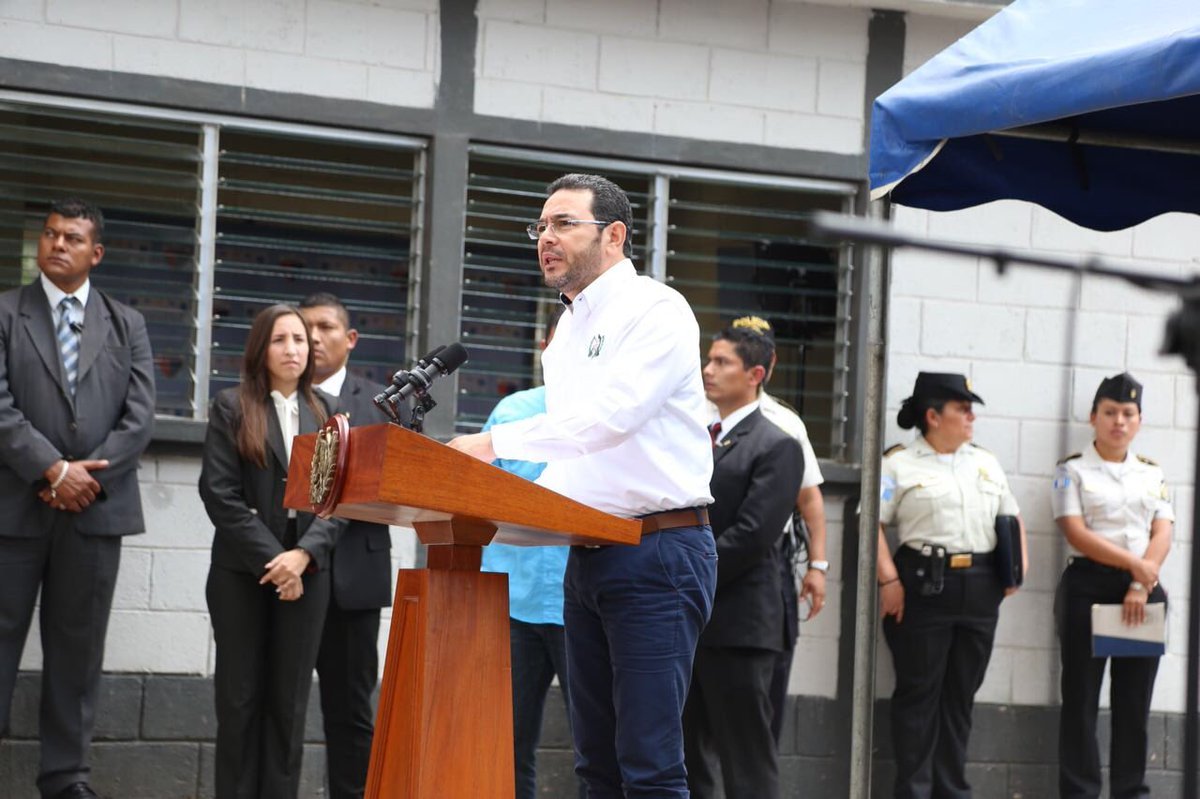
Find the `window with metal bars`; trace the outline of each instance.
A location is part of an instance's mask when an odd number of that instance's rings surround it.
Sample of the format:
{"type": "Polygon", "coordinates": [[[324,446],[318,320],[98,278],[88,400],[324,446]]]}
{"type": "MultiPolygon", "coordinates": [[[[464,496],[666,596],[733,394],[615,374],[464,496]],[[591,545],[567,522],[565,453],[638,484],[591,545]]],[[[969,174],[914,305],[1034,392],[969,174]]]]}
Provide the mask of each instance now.
{"type": "Polygon", "coordinates": [[[145,314],[155,358],[159,415],[204,419],[210,393],[237,382],[246,332],[256,311],[273,302],[296,302],[313,291],[331,292],[344,299],[360,335],[351,368],[382,384],[397,361],[407,361],[413,266],[420,258],[424,144],[414,139],[138,108],[126,105],[52,98],[13,99],[10,92],[0,98],[0,257],[0,289],[12,288],[36,278],[36,245],[50,200],[77,195],[98,204],[106,214],[105,258],[92,274],[95,285],[145,314]]]}
{"type": "Polygon", "coordinates": [[[768,319],[775,330],[779,360],[767,390],[797,409],[805,421],[819,457],[845,460],[851,318],[851,266],[847,251],[808,240],[805,222],[815,210],[847,210],[856,187],[848,184],[521,151],[511,148],[473,147],[467,191],[466,245],[464,254],[462,335],[473,356],[461,371],[458,428],[464,431],[478,429],[501,397],[539,383],[538,346],[544,333],[545,309],[558,300],[542,283],[533,245],[523,227],[540,215],[546,184],[567,171],[594,172],[608,176],[628,192],[634,208],[634,262],[639,271],[670,283],[690,301],[701,327],[701,357],[706,354],[711,336],[738,316],[757,315],[768,319]]]}

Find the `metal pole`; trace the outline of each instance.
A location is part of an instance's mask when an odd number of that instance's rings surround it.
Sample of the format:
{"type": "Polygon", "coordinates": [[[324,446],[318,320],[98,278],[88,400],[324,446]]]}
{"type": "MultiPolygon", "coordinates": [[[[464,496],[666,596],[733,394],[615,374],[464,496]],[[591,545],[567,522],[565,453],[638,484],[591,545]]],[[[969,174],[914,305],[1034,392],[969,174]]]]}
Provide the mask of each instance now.
{"type": "MultiPolygon", "coordinates": [[[[871,793],[872,747],[877,618],[876,547],[879,511],[879,479],[882,451],[882,417],[884,408],[885,348],[884,331],[885,249],[870,246],[863,261],[867,313],[864,415],[861,460],[861,504],[858,532],[859,537],[856,592],[849,795],[850,799],[869,799],[871,793]]],[[[871,203],[867,214],[877,219],[884,218],[883,203],[871,203]]]]}

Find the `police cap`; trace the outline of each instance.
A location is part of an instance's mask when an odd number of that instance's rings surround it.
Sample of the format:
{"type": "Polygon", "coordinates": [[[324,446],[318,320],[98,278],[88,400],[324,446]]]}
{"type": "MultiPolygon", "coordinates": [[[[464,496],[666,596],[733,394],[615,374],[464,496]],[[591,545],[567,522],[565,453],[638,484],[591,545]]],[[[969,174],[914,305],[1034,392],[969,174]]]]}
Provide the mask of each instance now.
{"type": "Polygon", "coordinates": [[[970,381],[963,375],[955,373],[942,373],[920,372],[917,376],[913,391],[912,399],[921,404],[925,402],[949,399],[962,400],[984,404],[983,399],[973,392],[970,381]]]}
{"type": "Polygon", "coordinates": [[[1142,384],[1127,372],[1109,377],[1102,380],[1096,392],[1093,402],[1093,407],[1098,404],[1101,399],[1111,399],[1121,403],[1135,403],[1140,411],[1142,399],[1142,384]]]}

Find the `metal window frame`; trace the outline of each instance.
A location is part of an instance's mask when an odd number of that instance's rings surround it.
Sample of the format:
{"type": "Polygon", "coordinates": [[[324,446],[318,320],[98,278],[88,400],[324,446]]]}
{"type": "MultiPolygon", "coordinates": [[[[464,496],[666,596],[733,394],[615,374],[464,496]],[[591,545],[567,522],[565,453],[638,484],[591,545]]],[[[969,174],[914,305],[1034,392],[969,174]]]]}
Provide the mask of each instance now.
{"type": "MultiPolygon", "coordinates": [[[[469,156],[539,166],[562,166],[566,168],[589,168],[599,173],[614,171],[651,177],[647,221],[650,226],[645,264],[646,274],[663,283],[667,278],[669,207],[672,179],[770,189],[781,189],[841,198],[842,213],[851,213],[861,193],[861,183],[669,164],[478,143],[468,145],[469,156]]],[[[831,404],[831,457],[835,462],[846,463],[850,450],[850,380],[852,368],[854,304],[855,255],[851,247],[841,247],[838,261],[838,293],[834,363],[836,391],[831,404]]]]}
{"type": "Polygon", "coordinates": [[[412,152],[414,156],[414,204],[411,224],[410,251],[410,277],[408,298],[410,325],[407,347],[410,357],[415,355],[416,340],[419,330],[419,289],[421,269],[425,179],[429,140],[419,137],[241,117],[231,115],[186,111],[95,99],[0,89],[0,100],[35,107],[66,110],[85,116],[89,112],[129,118],[133,121],[163,121],[193,124],[198,127],[201,171],[196,223],[197,259],[194,285],[197,316],[192,320],[194,332],[193,416],[189,418],[156,415],[158,419],[174,424],[206,421],[211,372],[212,328],[221,131],[227,129],[325,141],[385,146],[412,152]]]}

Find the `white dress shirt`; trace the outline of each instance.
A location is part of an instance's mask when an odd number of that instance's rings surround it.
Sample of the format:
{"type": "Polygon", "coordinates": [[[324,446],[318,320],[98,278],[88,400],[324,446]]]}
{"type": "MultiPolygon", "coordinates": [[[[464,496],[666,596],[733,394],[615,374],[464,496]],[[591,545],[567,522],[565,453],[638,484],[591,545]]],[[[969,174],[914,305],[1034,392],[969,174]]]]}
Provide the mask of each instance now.
{"type": "MultiPolygon", "coordinates": [[[[1053,485],[1052,502],[1054,517],[1080,516],[1089,530],[1140,558],[1148,548],[1151,524],[1154,519],[1175,519],[1163,472],[1159,466],[1130,452],[1122,462],[1112,463],[1102,459],[1093,444],[1077,457],[1072,457],[1059,464],[1053,485]]],[[[1081,554],[1072,547],[1072,554],[1081,554]]]]}
{"type": "Polygon", "coordinates": [[[341,368],[320,383],[314,384],[314,388],[316,388],[335,399],[339,397],[347,375],[347,369],[344,363],[341,368]]]}
{"type": "MultiPolygon", "coordinates": [[[[47,278],[44,273],[40,275],[42,287],[49,303],[56,330],[60,321],[61,311],[59,306],[63,298],[69,296],[47,278]]],[[[90,279],[85,279],[84,283],[72,294],[79,302],[81,313],[86,307],[90,292],[90,279]]],[[[83,322],[82,317],[78,321],[83,322]]]]}
{"type": "Polygon", "coordinates": [[[704,423],[706,412],[699,352],[699,328],[690,306],[678,292],[650,278],[638,275],[628,258],[610,268],[575,297],[542,357],[547,413],[491,428],[493,447],[498,458],[549,463],[537,483],[600,510],[627,517],[711,503],[712,445],[704,423]]]}
{"type": "Polygon", "coordinates": [[[758,399],[751,402],[731,412],[728,416],[724,417],[719,420],[721,427],[715,443],[719,444],[725,440],[729,434],[733,431],[737,424],[743,420],[761,405],[758,399]]]}
{"type": "MultiPolygon", "coordinates": [[[[299,424],[299,408],[297,391],[286,397],[280,391],[272,390],[270,394],[280,426],[286,455],[290,463],[293,439],[298,434],[299,424]]],[[[294,510],[289,508],[288,516],[293,519],[298,513],[294,510]]]]}
{"type": "Polygon", "coordinates": [[[897,524],[899,542],[915,547],[927,543],[944,546],[950,552],[991,552],[996,547],[995,520],[997,515],[1018,515],[1019,509],[1000,464],[991,453],[971,443],[964,444],[953,453],[943,455],[936,452],[921,435],[913,443],[884,457],[882,464],[880,518],[882,524],[897,524]]]}

